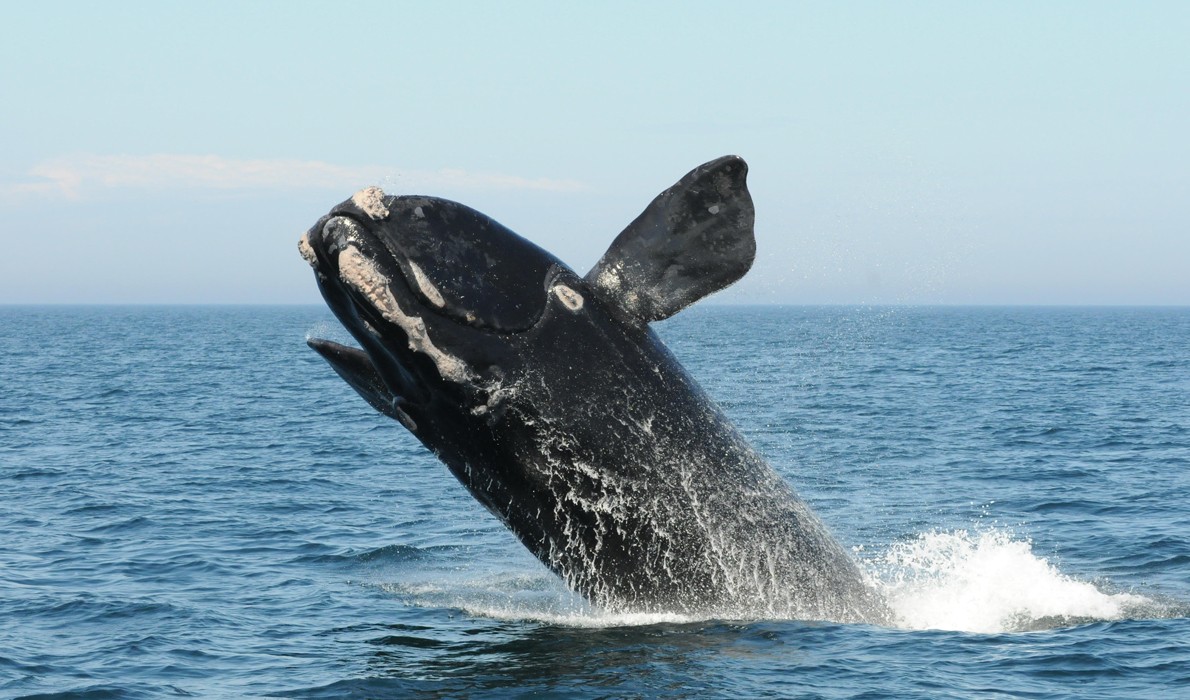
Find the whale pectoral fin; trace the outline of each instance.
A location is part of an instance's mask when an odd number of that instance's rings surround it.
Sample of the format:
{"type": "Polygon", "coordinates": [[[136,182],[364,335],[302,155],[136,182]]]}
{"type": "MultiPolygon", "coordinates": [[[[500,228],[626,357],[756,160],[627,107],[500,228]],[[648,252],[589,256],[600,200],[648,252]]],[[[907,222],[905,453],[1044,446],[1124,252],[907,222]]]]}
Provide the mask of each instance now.
{"type": "Polygon", "coordinates": [[[399,406],[400,400],[388,388],[376,370],[371,360],[366,353],[358,349],[321,339],[310,339],[306,342],[311,348],[318,352],[347,383],[376,410],[385,415],[400,420],[404,414],[399,406]]]}
{"type": "Polygon", "coordinates": [[[615,240],[602,258],[584,278],[602,299],[617,306],[631,317],[647,322],[667,318],[701,298],[726,287],[738,280],[749,270],[755,257],[754,208],[746,184],[747,165],[740,157],[726,156],[699,166],[657,197],[615,240]]]}

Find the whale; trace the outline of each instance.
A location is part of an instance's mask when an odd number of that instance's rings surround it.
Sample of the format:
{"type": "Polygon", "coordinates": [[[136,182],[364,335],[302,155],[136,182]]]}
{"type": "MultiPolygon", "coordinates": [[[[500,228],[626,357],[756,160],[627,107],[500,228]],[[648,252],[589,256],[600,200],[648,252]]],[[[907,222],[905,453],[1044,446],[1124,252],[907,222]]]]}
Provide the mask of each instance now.
{"type": "Polygon", "coordinates": [[[300,238],[299,252],[313,269],[322,298],[359,347],[311,337],[307,342],[373,409],[397,421],[439,459],[460,483],[548,568],[592,604],[610,612],[672,613],[730,619],[773,618],[879,623],[889,614],[883,601],[853,558],[782,476],[758,453],[672,354],[650,325],[739,280],[755,259],[754,212],[744,159],[727,155],[698,166],[657,196],[614,240],[594,268],[581,276],[555,256],[478,211],[456,202],[431,196],[391,195],[369,186],[333,208],[300,238]]]}

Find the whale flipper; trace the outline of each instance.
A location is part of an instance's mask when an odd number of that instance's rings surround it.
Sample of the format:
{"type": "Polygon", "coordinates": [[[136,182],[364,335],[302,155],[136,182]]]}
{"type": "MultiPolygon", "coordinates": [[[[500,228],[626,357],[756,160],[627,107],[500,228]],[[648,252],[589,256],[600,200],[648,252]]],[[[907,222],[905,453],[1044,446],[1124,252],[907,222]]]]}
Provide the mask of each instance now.
{"type": "Polygon", "coordinates": [[[584,278],[603,299],[643,323],[665,319],[698,300],[735,282],[749,270],[755,257],[754,208],[746,184],[747,165],[740,157],[726,156],[695,168],[674,185],[657,196],[642,213],[619,234],[606,253],[584,278]]]}

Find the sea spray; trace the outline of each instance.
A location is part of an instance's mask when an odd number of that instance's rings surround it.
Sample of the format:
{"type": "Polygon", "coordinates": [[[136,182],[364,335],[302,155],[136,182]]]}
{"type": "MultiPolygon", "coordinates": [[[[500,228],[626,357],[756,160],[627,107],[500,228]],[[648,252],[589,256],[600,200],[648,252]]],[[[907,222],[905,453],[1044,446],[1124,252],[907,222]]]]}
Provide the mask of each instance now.
{"type": "Polygon", "coordinates": [[[312,324],[306,332],[304,338],[307,342],[315,338],[320,338],[344,342],[351,342],[351,336],[340,324],[327,320],[321,320],[312,324]]]}
{"type": "MultiPolygon", "coordinates": [[[[883,554],[863,562],[872,583],[885,594],[896,616],[890,626],[914,630],[930,629],[979,633],[1019,632],[1064,627],[1082,623],[1137,618],[1158,618],[1180,613],[1168,605],[1144,596],[1125,592],[1113,593],[1061,572],[1056,565],[1033,551],[1032,543],[1008,530],[928,531],[883,549],[883,554]]],[[[789,619],[772,608],[767,613],[754,607],[734,617],[719,611],[704,614],[656,611],[636,613],[603,609],[584,600],[547,572],[511,571],[496,568],[479,571],[435,571],[407,577],[403,582],[377,581],[378,587],[416,607],[456,608],[474,616],[503,620],[524,620],[559,626],[592,628],[691,623],[714,619],[767,620],[789,619]]]]}
{"type": "Polygon", "coordinates": [[[1128,593],[1105,593],[1094,585],[1066,575],[1046,559],[1033,552],[1031,540],[1015,538],[1010,531],[994,529],[980,531],[926,532],[909,541],[893,544],[872,567],[897,616],[896,625],[910,629],[934,629],[986,633],[1008,632],[1062,626],[1084,621],[1120,619],[1151,602],[1145,597],[1128,593]]]}

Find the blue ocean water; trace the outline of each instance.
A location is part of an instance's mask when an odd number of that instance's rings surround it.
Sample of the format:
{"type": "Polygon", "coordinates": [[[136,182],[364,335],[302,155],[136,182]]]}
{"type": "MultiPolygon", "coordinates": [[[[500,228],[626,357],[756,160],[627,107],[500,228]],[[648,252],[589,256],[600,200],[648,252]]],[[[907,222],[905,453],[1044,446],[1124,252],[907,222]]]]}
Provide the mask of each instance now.
{"type": "Polygon", "coordinates": [[[337,325],[325,309],[310,307],[0,307],[0,697],[122,698],[195,697],[939,697],[1149,698],[1190,696],[1190,309],[1058,308],[831,308],[700,306],[682,313],[658,328],[675,353],[886,590],[900,619],[894,628],[784,620],[719,620],[603,614],[567,592],[396,423],[372,412],[303,342],[307,334],[335,337],[337,325]]]}

